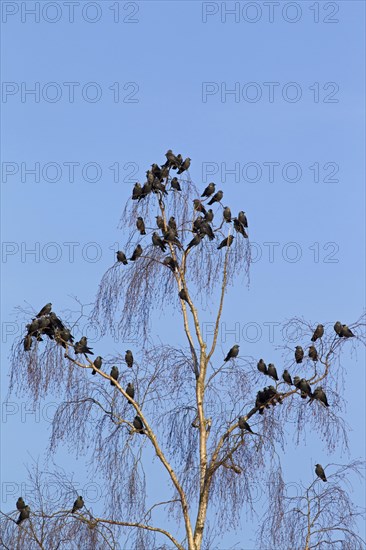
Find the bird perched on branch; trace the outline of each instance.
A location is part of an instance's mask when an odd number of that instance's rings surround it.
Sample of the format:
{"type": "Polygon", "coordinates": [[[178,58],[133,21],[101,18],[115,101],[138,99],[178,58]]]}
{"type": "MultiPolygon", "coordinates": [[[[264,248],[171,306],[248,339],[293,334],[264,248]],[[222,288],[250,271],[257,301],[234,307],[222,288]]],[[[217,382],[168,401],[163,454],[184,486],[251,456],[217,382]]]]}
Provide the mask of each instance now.
{"type": "Polygon", "coordinates": [[[204,215],[205,215],[207,214],[206,210],[199,199],[194,199],[193,202],[194,210],[198,212],[200,212],[204,215]]]}
{"type": "Polygon", "coordinates": [[[231,209],[227,206],[225,206],[223,212],[223,217],[226,222],[229,223],[231,222],[231,209]]]}
{"type": "Polygon", "coordinates": [[[82,509],[84,505],[83,497],[82,496],[78,496],[73,505],[72,512],[73,513],[82,509]]]}
{"type": "Polygon", "coordinates": [[[277,381],[279,380],[277,372],[275,367],[273,363],[272,365],[271,362],[268,366],[267,374],[275,380],[277,381]]]}
{"type": "Polygon", "coordinates": [[[322,338],[322,337],[324,333],[324,327],[322,324],[318,324],[315,330],[311,339],[312,342],[314,342],[318,339],[322,338]]]}
{"type": "MultiPolygon", "coordinates": [[[[100,370],[102,365],[102,358],[101,356],[97,356],[93,363],[93,366],[98,369],[100,370]]],[[[97,373],[97,372],[94,368],[92,371],[92,375],[96,375],[97,373]]]]}
{"type": "Polygon", "coordinates": [[[126,350],[125,356],[125,360],[128,367],[131,368],[132,368],[134,361],[133,355],[131,350],[126,350]]]}
{"type": "Polygon", "coordinates": [[[179,166],[180,164],[179,160],[172,151],[170,148],[165,155],[167,159],[167,164],[172,167],[175,166],[179,166]]]}
{"type": "Polygon", "coordinates": [[[228,237],[223,240],[217,248],[218,250],[223,248],[227,246],[230,247],[234,239],[234,236],[230,235],[228,237]]]}
{"type": "Polygon", "coordinates": [[[207,198],[211,196],[215,191],[215,183],[211,182],[205,189],[201,195],[201,197],[205,197],[207,198]]]}
{"type": "Polygon", "coordinates": [[[307,396],[311,397],[312,393],[311,392],[311,388],[309,384],[306,379],[303,378],[299,379],[299,377],[295,377],[294,380],[294,384],[301,392],[301,398],[306,399],[307,396]]]}
{"type": "Polygon", "coordinates": [[[315,363],[318,359],[318,354],[316,349],[315,346],[310,346],[309,349],[308,355],[315,363]]]}
{"type": "Polygon", "coordinates": [[[258,361],[257,366],[258,371],[265,375],[267,375],[268,374],[267,369],[267,367],[265,363],[262,358],[258,361]]]}
{"type": "Polygon", "coordinates": [[[112,366],[111,373],[110,371],[110,376],[113,380],[110,381],[110,385],[114,386],[115,385],[116,385],[114,381],[118,381],[119,374],[119,370],[116,366],[112,366]]]}
{"type": "Polygon", "coordinates": [[[39,312],[36,316],[36,318],[40,318],[42,316],[47,315],[51,312],[52,308],[52,303],[47,303],[39,312]]]}
{"type": "Polygon", "coordinates": [[[239,417],[238,422],[239,427],[241,430],[245,430],[253,434],[257,435],[252,430],[248,423],[246,421],[244,416],[240,416],[242,417],[239,417]]]}
{"type": "Polygon", "coordinates": [[[24,351],[28,351],[31,349],[32,345],[32,336],[29,334],[27,334],[24,339],[23,342],[24,351]]]}
{"type": "Polygon", "coordinates": [[[80,340],[81,341],[74,343],[74,348],[75,354],[89,354],[94,355],[92,351],[92,348],[89,348],[87,344],[87,339],[84,335],[80,340]]]}
{"type": "Polygon", "coordinates": [[[325,407],[329,407],[329,404],[327,400],[327,397],[322,387],[320,386],[314,390],[309,402],[311,403],[314,399],[320,401],[325,407]]]}
{"type": "Polygon", "coordinates": [[[210,223],[212,222],[214,217],[213,211],[214,210],[210,209],[205,213],[204,217],[206,221],[206,222],[210,223]]]}
{"type": "Polygon", "coordinates": [[[222,200],[223,196],[224,195],[222,190],[219,190],[211,199],[207,204],[209,205],[213,205],[216,202],[220,202],[222,200]]]}
{"type": "Polygon", "coordinates": [[[143,250],[140,244],[138,244],[135,249],[130,259],[130,261],[136,261],[142,254],[143,250]]]}
{"type": "Polygon", "coordinates": [[[143,219],[140,215],[137,219],[136,226],[141,235],[146,235],[145,224],[143,219]]]}
{"type": "Polygon", "coordinates": [[[152,237],[152,242],[154,246],[159,246],[163,253],[166,249],[166,245],[164,242],[159,236],[156,232],[153,232],[152,237]]]}
{"type": "MultiPolygon", "coordinates": [[[[128,384],[125,391],[126,391],[126,394],[133,399],[134,399],[135,391],[133,383],[128,383],[128,384]]],[[[129,403],[132,405],[132,404],[131,400],[129,403]]]]}
{"type": "Polygon", "coordinates": [[[191,159],[189,157],[185,159],[179,168],[178,172],[176,173],[180,174],[189,169],[191,163],[191,159]]]}
{"type": "Polygon", "coordinates": [[[233,219],[234,223],[234,228],[238,233],[242,234],[244,238],[248,238],[248,235],[245,230],[243,224],[241,224],[237,218],[235,218],[233,219]]]}
{"type": "Polygon", "coordinates": [[[245,214],[245,212],[241,211],[238,214],[238,221],[245,227],[243,228],[248,228],[248,223],[247,218],[245,214]]]}
{"type": "Polygon", "coordinates": [[[16,523],[18,525],[20,525],[22,521],[26,520],[24,519],[29,519],[30,515],[30,507],[28,506],[26,506],[20,510],[20,513],[18,519],[16,523]]]}
{"type": "Polygon", "coordinates": [[[291,377],[291,376],[288,371],[288,370],[285,369],[282,375],[283,380],[288,384],[292,385],[293,383],[291,377]]]}
{"type": "Polygon", "coordinates": [[[189,243],[186,250],[187,251],[194,247],[199,245],[202,240],[202,235],[198,234],[196,234],[189,243]]]}
{"type": "Polygon", "coordinates": [[[139,199],[142,193],[142,188],[140,184],[141,183],[136,182],[133,189],[132,196],[132,200],[136,200],[139,199]]]}
{"type": "Polygon", "coordinates": [[[183,288],[179,291],[179,295],[180,299],[186,301],[188,303],[189,303],[188,298],[188,296],[184,288],[183,288]]]}
{"type": "Polygon", "coordinates": [[[25,508],[26,505],[22,497],[20,497],[17,499],[16,506],[19,511],[25,508]]]}
{"type": "Polygon", "coordinates": [[[156,218],[157,227],[163,231],[165,230],[164,225],[164,221],[162,216],[158,215],[156,218]]]}
{"type": "Polygon", "coordinates": [[[316,464],[315,471],[316,474],[323,482],[327,482],[327,479],[323,468],[320,464],[316,464]]]}
{"type": "Polygon", "coordinates": [[[226,356],[224,360],[226,362],[237,357],[239,353],[239,345],[234,345],[229,351],[226,356]]]}
{"type": "Polygon", "coordinates": [[[346,324],[343,324],[342,327],[342,336],[346,338],[353,337],[355,336],[353,332],[349,328],[346,324]]]}
{"type": "Polygon", "coordinates": [[[176,269],[180,268],[179,267],[178,263],[172,257],[168,256],[164,258],[163,264],[165,265],[174,273],[176,269]]]}
{"type": "Polygon", "coordinates": [[[207,235],[209,239],[211,241],[215,239],[215,236],[211,226],[210,225],[204,218],[199,227],[199,230],[200,234],[204,236],[207,235]]]}
{"type": "Polygon", "coordinates": [[[125,265],[129,264],[128,263],[127,259],[123,251],[117,251],[116,256],[117,258],[117,262],[120,262],[124,264],[125,265]]]}
{"type": "Polygon", "coordinates": [[[171,184],[171,188],[177,191],[181,191],[181,187],[180,185],[177,177],[173,177],[170,183],[171,184]]]}
{"type": "Polygon", "coordinates": [[[302,363],[304,355],[304,352],[302,347],[300,346],[296,346],[295,351],[295,360],[297,364],[298,364],[302,363]]]}
{"type": "Polygon", "coordinates": [[[138,433],[143,434],[145,433],[143,426],[144,426],[141,418],[137,415],[134,419],[133,424],[134,427],[138,433]]]}

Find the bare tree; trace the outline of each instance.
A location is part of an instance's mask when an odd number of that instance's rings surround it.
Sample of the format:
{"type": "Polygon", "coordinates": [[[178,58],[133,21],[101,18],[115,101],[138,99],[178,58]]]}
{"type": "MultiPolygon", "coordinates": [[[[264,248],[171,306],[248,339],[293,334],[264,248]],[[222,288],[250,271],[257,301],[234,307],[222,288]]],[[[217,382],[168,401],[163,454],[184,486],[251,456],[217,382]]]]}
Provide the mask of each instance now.
{"type": "Polygon", "coordinates": [[[300,485],[303,491],[301,495],[292,496],[286,495],[286,486],[279,471],[268,494],[268,509],[264,516],[262,526],[259,532],[259,541],[260,547],[270,547],[288,550],[295,548],[307,550],[318,548],[329,548],[343,550],[364,550],[366,542],[357,532],[357,520],[364,520],[366,511],[354,505],[350,497],[351,486],[350,478],[355,476],[360,477],[364,469],[364,463],[360,461],[354,461],[346,465],[329,464],[325,467],[327,483],[316,477],[308,486],[300,485]]]}
{"type": "MultiPolygon", "coordinates": [[[[61,481],[68,489],[58,505],[51,508],[42,499],[43,477],[38,473],[32,477],[36,488],[30,518],[16,526],[12,513],[4,515],[3,547],[52,548],[79,548],[80,540],[87,540],[88,548],[117,548],[123,534],[133,531],[133,545],[140,549],[173,547],[192,550],[211,548],[215,536],[238,526],[242,507],[255,511],[251,488],[262,481],[264,468],[279,469],[278,447],[283,445],[288,417],[295,418],[298,445],[306,428],[320,432],[330,451],[339,446],[347,448],[347,432],[338,382],[343,372],[339,360],[342,347],[364,343],[365,317],[346,327],[341,324],[340,335],[328,324],[315,343],[317,358],[306,356],[294,369],[293,351],[284,347],[287,368],[301,381],[290,384],[281,379],[265,385],[269,376],[258,371],[256,358],[244,358],[235,348],[222,358],[217,346],[226,290],[238,277],[249,282],[250,248],[245,213],[232,215],[223,205],[217,190],[203,198],[185,171],[181,160],[168,152],[165,165],[152,165],[144,185],[136,185],[121,217],[121,226],[129,232],[125,249],[105,274],[100,284],[91,318],[102,326],[105,333],[115,331],[116,323],[123,338],[136,338],[139,344],[132,367],[126,365],[124,354],[104,357],[100,366],[84,341],[70,338],[66,321],[47,313],[31,319],[25,337],[13,345],[10,392],[28,395],[35,403],[50,394],[59,396],[60,403],[53,419],[49,450],[51,457],[65,441],[76,454],[89,453],[91,473],[102,476],[106,491],[103,516],[96,515],[88,506],[73,514],[69,511],[76,493],[65,473],[61,481]],[[179,309],[186,346],[178,347],[151,338],[151,324],[160,310],[179,309]],[[168,490],[157,502],[149,503],[146,493],[146,469],[158,465],[167,478],[168,490]],[[214,336],[208,340],[202,330],[199,312],[207,307],[214,312],[214,336]],[[169,529],[156,523],[156,510],[165,509],[169,529]],[[331,403],[330,408],[325,405],[314,390],[321,385],[331,403]],[[213,502],[216,513],[215,526],[208,526],[207,513],[213,502]],[[182,174],[178,187],[173,177],[174,170],[182,174]],[[110,374],[111,366],[118,366],[119,378],[110,374]],[[145,228],[136,227],[137,217],[143,218],[145,228]],[[132,398],[126,384],[133,384],[135,392],[132,398]]],[[[302,319],[295,322],[303,329],[300,344],[307,347],[316,326],[302,319]]]]}

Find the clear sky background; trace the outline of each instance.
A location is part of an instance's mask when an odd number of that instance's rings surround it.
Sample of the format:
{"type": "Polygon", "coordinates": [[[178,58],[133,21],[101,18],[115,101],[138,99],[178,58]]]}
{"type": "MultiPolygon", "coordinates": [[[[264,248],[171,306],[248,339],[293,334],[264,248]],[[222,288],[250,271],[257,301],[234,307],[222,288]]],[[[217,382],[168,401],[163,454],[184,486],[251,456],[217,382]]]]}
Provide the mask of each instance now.
{"type": "MultiPolygon", "coordinates": [[[[240,342],[242,355],[281,358],[275,347],[284,344],[280,325],[295,315],[313,322],[355,322],[365,306],[364,234],[364,97],[365,4],[360,1],[279,3],[272,14],[264,3],[232,2],[79,2],[72,17],[64,2],[40,2],[39,22],[23,8],[34,9],[35,2],[2,2],[2,11],[2,184],[2,403],[7,395],[10,346],[20,330],[14,307],[31,305],[36,311],[50,300],[56,312],[75,308],[74,295],[84,304],[93,302],[101,276],[114,261],[114,251],[122,247],[126,233],[116,227],[134,181],[142,179],[151,162],[163,162],[168,147],[192,158],[190,177],[201,188],[211,180],[224,186],[226,202],[246,211],[257,260],[252,264],[250,289],[239,284],[228,292],[219,345],[224,350],[240,342]],[[38,163],[40,172],[39,178],[25,171],[38,163]],[[272,343],[266,323],[276,323],[272,343]],[[24,92],[39,85],[39,98],[24,92]],[[236,15],[224,13],[238,4],[236,15]],[[77,163],[72,179],[70,163],[77,163]],[[69,92],[73,85],[75,95],[71,102],[69,92]],[[275,163],[271,178],[269,163],[275,163]]],[[[328,456],[321,441],[310,436],[301,448],[293,449],[291,427],[284,463],[288,483],[313,479],[313,463],[343,462],[365,455],[365,352],[360,348],[357,354],[344,355],[346,415],[350,428],[350,454],[328,456]]],[[[25,414],[26,403],[11,398],[12,406],[2,404],[1,509],[12,510],[21,484],[26,482],[25,463],[42,456],[50,430],[42,404],[40,418],[25,414]],[[18,484],[12,494],[9,483],[18,484]]],[[[255,549],[253,524],[243,513],[242,529],[228,534],[218,545],[221,550],[237,544],[246,550],[255,549]]],[[[151,332],[172,341],[185,342],[177,332],[179,315],[171,313],[151,332]]],[[[65,451],[58,454],[58,461],[84,485],[88,479],[82,461],[65,451]]],[[[127,343],[106,338],[97,343],[101,355],[125,351],[127,343]]],[[[364,498],[364,486],[356,485],[354,498],[361,505],[364,498]]],[[[151,486],[152,495],[158,491],[159,477],[151,486]]],[[[211,321],[210,311],[202,313],[202,321],[211,321]]]]}

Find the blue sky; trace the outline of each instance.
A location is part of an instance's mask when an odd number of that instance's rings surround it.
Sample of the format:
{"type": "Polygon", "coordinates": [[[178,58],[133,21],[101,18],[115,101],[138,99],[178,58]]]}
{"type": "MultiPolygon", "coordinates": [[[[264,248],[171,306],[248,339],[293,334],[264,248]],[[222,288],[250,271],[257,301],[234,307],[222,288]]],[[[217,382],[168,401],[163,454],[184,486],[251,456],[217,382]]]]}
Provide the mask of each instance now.
{"type": "MultiPolygon", "coordinates": [[[[13,307],[30,303],[35,309],[52,300],[56,311],[75,308],[74,295],[83,303],[93,302],[99,281],[127,236],[116,226],[133,184],[152,162],[162,162],[168,147],[192,158],[191,177],[200,188],[210,180],[223,184],[227,202],[247,211],[251,237],[259,256],[252,266],[250,289],[239,284],[228,292],[220,345],[225,349],[238,338],[224,333],[239,323],[241,332],[249,322],[261,330],[257,343],[240,335],[243,355],[266,356],[282,343],[280,328],[275,330],[275,341],[270,343],[265,322],[281,323],[298,314],[313,322],[341,320],[351,323],[361,315],[364,305],[364,94],[364,2],[296,2],[294,8],[281,1],[270,23],[268,7],[258,2],[258,10],[241,1],[236,16],[224,12],[235,7],[235,2],[119,2],[119,15],[115,2],[105,1],[75,5],[74,23],[63,1],[45,11],[41,1],[38,21],[25,11],[36,3],[2,2],[2,266],[2,401],[7,393],[9,352],[17,321],[13,307]],[[39,169],[39,180],[25,170],[39,169]],[[24,91],[39,88],[39,97],[24,91]],[[70,243],[74,243],[74,260],[70,256],[70,243]],[[275,172],[271,182],[269,176],[270,165],[275,172]],[[71,103],[69,92],[73,87],[75,96],[71,103]],[[236,168],[237,175],[224,172],[236,168]]],[[[47,435],[47,422],[21,418],[21,404],[14,414],[2,418],[2,480],[19,483],[26,480],[24,448],[33,457],[41,456],[47,435]]],[[[345,385],[352,457],[365,456],[364,404],[365,382],[364,353],[360,348],[358,357],[345,355],[342,360],[347,374],[345,385]]],[[[341,456],[328,457],[319,442],[310,441],[304,449],[290,450],[286,462],[289,481],[297,479],[299,463],[306,479],[311,479],[315,445],[320,445],[320,462],[340,462],[341,456]]],[[[239,541],[246,550],[253,548],[252,533],[243,520],[243,532],[228,535],[222,543],[224,549],[239,541]]],[[[104,353],[125,349],[125,343],[102,340],[99,345],[104,353]]],[[[79,462],[62,452],[63,465],[83,477],[79,462]]],[[[178,338],[165,318],[167,338],[178,338]]],[[[1,507],[8,509],[14,505],[3,493],[1,507]]],[[[359,486],[354,497],[361,503],[363,492],[359,486]]],[[[203,312],[201,321],[210,322],[210,312],[203,312]]]]}

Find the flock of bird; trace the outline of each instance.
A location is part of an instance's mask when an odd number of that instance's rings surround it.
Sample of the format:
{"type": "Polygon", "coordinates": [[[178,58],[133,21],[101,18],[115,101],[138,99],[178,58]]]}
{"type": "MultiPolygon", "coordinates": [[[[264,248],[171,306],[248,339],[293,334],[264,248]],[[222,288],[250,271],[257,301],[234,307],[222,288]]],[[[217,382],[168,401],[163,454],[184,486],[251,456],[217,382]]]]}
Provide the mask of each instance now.
{"type": "MultiPolygon", "coordinates": [[[[29,506],[25,504],[24,499],[20,496],[17,500],[16,507],[19,512],[19,516],[16,522],[17,525],[20,525],[25,519],[29,519],[31,510],[29,506]]],[[[82,496],[78,496],[73,505],[71,512],[73,515],[76,511],[80,511],[84,506],[84,501],[82,496]]]]}
{"type": "MultiPolygon", "coordinates": [[[[181,192],[181,187],[177,177],[170,177],[170,170],[177,170],[178,175],[188,170],[191,162],[190,158],[183,160],[182,155],[175,155],[170,148],[166,154],[166,162],[160,166],[155,163],[151,165],[151,169],[146,172],[147,180],[142,187],[137,181],[132,192],[132,200],[140,201],[152,193],[159,194],[160,198],[168,194],[168,191],[181,192]]],[[[193,199],[193,208],[197,216],[193,222],[192,227],[193,237],[187,245],[185,252],[199,245],[206,236],[212,242],[215,238],[215,231],[212,226],[214,215],[212,208],[206,210],[204,202],[208,201],[206,206],[221,204],[224,194],[222,190],[216,191],[215,183],[211,182],[204,190],[200,199],[193,199]]],[[[174,216],[170,216],[167,222],[162,216],[156,215],[156,229],[160,230],[161,235],[154,229],[151,239],[153,246],[159,248],[165,254],[168,245],[174,245],[183,250],[183,246],[179,239],[177,224],[174,216]]],[[[229,206],[223,206],[223,215],[220,229],[223,223],[232,223],[236,232],[247,238],[248,221],[244,211],[240,211],[237,217],[233,217],[229,206]]],[[[143,248],[138,244],[129,259],[122,250],[116,251],[117,261],[127,266],[128,261],[136,261],[143,253],[143,248]]],[[[220,242],[216,249],[220,250],[225,247],[230,247],[234,240],[234,236],[230,234],[220,242]]],[[[146,228],[144,219],[138,215],[136,222],[136,226],[141,236],[146,235],[146,228]]],[[[162,263],[173,271],[178,268],[178,264],[171,256],[167,256],[162,263]]]]}
{"type": "MultiPolygon", "coordinates": [[[[26,327],[27,333],[23,341],[24,350],[27,352],[31,350],[34,339],[38,341],[43,341],[42,334],[59,344],[67,350],[69,347],[73,348],[76,355],[84,354],[85,356],[90,355],[94,355],[92,348],[88,347],[87,337],[82,336],[79,341],[75,342],[70,330],[64,324],[56,314],[52,310],[52,303],[47,303],[26,327]]],[[[102,369],[103,360],[101,356],[97,356],[91,365],[92,369],[92,375],[96,375],[97,371],[102,369]]],[[[112,366],[110,373],[111,380],[110,383],[114,387],[118,381],[119,375],[119,370],[117,366],[112,366]]],[[[129,399],[130,405],[135,396],[135,389],[133,383],[128,383],[125,391],[129,399]]],[[[134,427],[138,433],[144,433],[143,424],[140,417],[136,416],[133,422],[134,427]]],[[[127,367],[132,368],[134,363],[133,355],[131,350],[126,350],[125,356],[125,360],[127,367]]]]}
{"type": "MultiPolygon", "coordinates": [[[[299,390],[301,398],[305,399],[309,396],[309,404],[315,400],[321,403],[322,406],[329,407],[327,397],[322,387],[319,386],[312,391],[309,382],[304,378],[297,376],[292,379],[289,372],[286,368],[282,375],[283,381],[299,390]]],[[[269,408],[277,403],[282,403],[283,395],[280,394],[272,384],[257,392],[255,406],[258,410],[259,414],[263,415],[265,408],[269,408]]],[[[269,376],[278,383],[279,379],[275,365],[272,362],[267,365],[261,357],[257,364],[258,371],[264,375],[269,376]]],[[[347,325],[337,321],[334,325],[334,330],[339,338],[348,338],[356,336],[347,325]]],[[[322,338],[324,334],[324,325],[318,324],[311,338],[313,343],[322,338]]],[[[298,345],[295,349],[294,355],[296,364],[302,363],[304,358],[304,351],[302,347],[298,345]]],[[[234,345],[229,351],[224,360],[226,362],[237,357],[239,353],[239,345],[234,345]]],[[[318,353],[314,345],[310,345],[308,355],[314,362],[318,361],[318,353]]],[[[244,425],[244,417],[239,418],[239,427],[244,426],[240,429],[245,429],[251,432],[249,424],[244,425]]]]}

